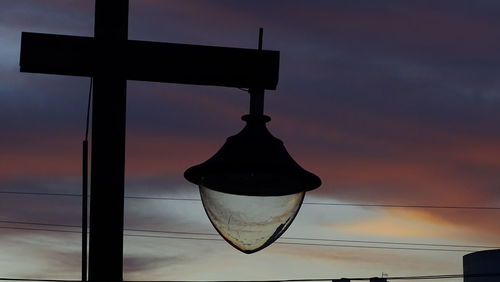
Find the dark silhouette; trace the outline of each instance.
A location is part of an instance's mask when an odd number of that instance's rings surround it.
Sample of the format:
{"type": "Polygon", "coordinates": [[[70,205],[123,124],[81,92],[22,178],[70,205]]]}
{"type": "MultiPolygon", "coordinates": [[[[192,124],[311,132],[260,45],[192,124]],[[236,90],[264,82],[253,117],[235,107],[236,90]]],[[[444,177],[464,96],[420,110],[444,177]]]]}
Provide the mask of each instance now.
{"type": "Polygon", "coordinates": [[[202,85],[212,85],[245,88],[275,89],[278,81],[279,65],[279,52],[245,49],[136,41],[128,40],[128,0],[111,1],[96,0],[95,17],[95,38],[29,33],[22,33],[20,68],[22,72],[30,72],[93,77],[93,110],[91,174],[90,230],[89,253],[89,281],[119,282],[123,280],[123,211],[125,148],[126,79],[202,85]]]}

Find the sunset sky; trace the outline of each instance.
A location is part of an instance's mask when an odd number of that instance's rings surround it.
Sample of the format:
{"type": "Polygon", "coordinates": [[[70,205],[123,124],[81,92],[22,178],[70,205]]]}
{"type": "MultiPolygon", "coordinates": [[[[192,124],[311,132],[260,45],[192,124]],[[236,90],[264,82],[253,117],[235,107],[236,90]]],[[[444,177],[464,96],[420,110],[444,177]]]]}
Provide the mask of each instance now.
{"type": "MultiPolygon", "coordinates": [[[[129,39],[248,48],[257,48],[258,27],[264,27],[264,49],[281,51],[279,89],[267,92],[265,113],[273,118],[268,129],[281,140],[297,162],[323,179],[322,187],[306,195],[305,203],[500,207],[500,0],[370,0],[246,1],[212,0],[130,0],[129,39]]],[[[80,279],[80,234],[13,229],[4,227],[73,230],[77,228],[7,223],[11,221],[65,225],[80,225],[81,199],[77,197],[7,194],[2,192],[20,192],[77,194],[81,192],[81,142],[84,134],[89,78],[23,73],[18,72],[21,31],[87,36],[93,36],[94,0],[0,0],[0,277],[80,279]]],[[[254,280],[358,277],[451,274],[462,273],[462,255],[485,248],[383,244],[379,242],[480,246],[500,246],[499,210],[395,208],[305,204],[284,237],[314,239],[377,241],[373,243],[282,239],[278,241],[337,246],[276,244],[249,256],[220,241],[125,236],[125,280],[254,280]],[[373,247],[444,249],[448,251],[379,249],[373,247]]],[[[248,95],[238,89],[128,81],[126,195],[135,196],[199,199],[198,189],[183,179],[184,170],[209,158],[231,136],[244,127],[240,117],[248,112],[248,95]]],[[[180,232],[215,233],[199,201],[126,199],[125,228],[180,232]]],[[[198,238],[220,238],[216,236],[126,231],[130,234],[198,238]]]]}

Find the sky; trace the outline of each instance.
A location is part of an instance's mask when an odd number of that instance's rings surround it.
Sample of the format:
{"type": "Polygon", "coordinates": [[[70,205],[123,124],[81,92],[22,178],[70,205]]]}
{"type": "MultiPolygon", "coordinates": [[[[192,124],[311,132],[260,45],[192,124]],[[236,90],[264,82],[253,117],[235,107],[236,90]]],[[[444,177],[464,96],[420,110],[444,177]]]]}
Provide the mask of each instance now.
{"type": "MultiPolygon", "coordinates": [[[[306,194],[305,203],[460,206],[500,206],[500,70],[500,29],[500,2],[483,0],[381,0],[239,1],[217,0],[130,0],[129,39],[248,48],[257,48],[258,28],[264,27],[264,49],[280,51],[280,78],[277,91],[267,91],[265,113],[273,118],[267,127],[282,141],[296,161],[323,180],[322,187],[306,194]]],[[[93,36],[94,1],[72,0],[1,0],[0,9],[0,191],[78,194],[81,188],[81,143],[84,133],[89,78],[23,73],[18,70],[21,31],[87,36],[93,36]]],[[[245,255],[222,241],[153,238],[128,236],[124,240],[125,280],[254,280],[358,277],[457,274],[462,273],[462,255],[485,248],[400,245],[282,239],[278,242],[314,243],[344,246],[318,246],[277,243],[255,254],[245,255]],[[374,247],[442,248],[453,251],[362,248],[374,247]]],[[[248,95],[238,89],[128,81],[125,194],[135,196],[199,199],[198,188],[183,179],[184,170],[209,158],[231,136],[244,127],[240,117],[248,112],[248,95]]],[[[402,208],[318,205],[305,204],[283,237],[476,246],[500,246],[500,227],[496,210],[402,208]]],[[[4,228],[50,228],[5,222],[9,221],[69,225],[80,225],[81,199],[77,197],[0,194],[0,277],[80,279],[80,234],[4,228]]],[[[215,233],[199,201],[180,201],[125,199],[125,228],[132,229],[215,233]]],[[[155,233],[127,232],[132,235],[159,235],[155,233]]],[[[212,235],[183,237],[219,238],[212,235]]],[[[50,229],[78,230],[54,226],[50,229]]]]}

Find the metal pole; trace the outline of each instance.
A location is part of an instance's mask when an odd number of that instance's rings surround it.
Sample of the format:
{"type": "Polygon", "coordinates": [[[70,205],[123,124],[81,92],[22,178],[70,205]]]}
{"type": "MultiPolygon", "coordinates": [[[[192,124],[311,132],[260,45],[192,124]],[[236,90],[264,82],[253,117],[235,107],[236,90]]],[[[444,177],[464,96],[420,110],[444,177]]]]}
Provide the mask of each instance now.
{"type": "Polygon", "coordinates": [[[83,143],[82,173],[82,234],[82,247],[81,276],[82,282],[87,282],[87,233],[88,213],[87,209],[88,205],[88,142],[86,139],[83,143]]]}
{"type": "Polygon", "coordinates": [[[101,0],[96,0],[95,25],[95,37],[97,45],[96,71],[93,84],[92,137],[90,223],[89,258],[89,282],[118,282],[123,281],[123,231],[125,144],[126,99],[126,79],[116,73],[117,64],[121,61],[119,55],[128,37],[128,0],[111,1],[101,0]],[[106,61],[108,64],[99,64],[106,61]]]}

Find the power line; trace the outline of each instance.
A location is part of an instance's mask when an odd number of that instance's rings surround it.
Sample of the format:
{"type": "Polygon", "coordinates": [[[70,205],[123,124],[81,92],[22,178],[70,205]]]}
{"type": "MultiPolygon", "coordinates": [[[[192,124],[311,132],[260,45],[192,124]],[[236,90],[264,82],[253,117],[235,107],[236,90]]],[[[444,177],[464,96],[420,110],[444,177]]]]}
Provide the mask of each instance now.
{"type": "Polygon", "coordinates": [[[19,227],[10,227],[0,226],[0,229],[8,229],[17,230],[36,231],[41,231],[52,232],[71,233],[75,233],[79,234],[82,232],[80,231],[63,230],[57,229],[51,229],[37,228],[19,227]]]}
{"type": "Polygon", "coordinates": [[[44,196],[57,196],[76,197],[80,197],[83,195],[79,194],[62,193],[58,193],[38,192],[30,192],[12,191],[0,191],[0,194],[4,194],[23,195],[44,196]]]}
{"type": "MultiPolygon", "coordinates": [[[[409,276],[383,277],[389,280],[429,280],[446,279],[467,278],[491,277],[500,277],[500,273],[486,273],[482,274],[456,274],[434,275],[429,275],[413,276],[409,276]]],[[[352,279],[351,277],[351,280],[366,280],[363,278],[358,278],[352,279]]]]}
{"type": "Polygon", "coordinates": [[[412,208],[435,209],[462,209],[483,210],[500,210],[500,207],[475,206],[446,206],[424,205],[413,205],[391,204],[373,204],[351,203],[332,203],[312,202],[308,202],[303,204],[312,205],[338,206],[347,206],[370,207],[375,207],[398,208],[412,208]]]}
{"type": "Polygon", "coordinates": [[[375,241],[361,240],[355,240],[333,239],[309,238],[287,237],[282,238],[284,239],[297,240],[314,241],[337,242],[360,243],[375,244],[398,245],[411,245],[418,246],[441,247],[446,247],[469,248],[479,248],[486,249],[490,248],[494,249],[495,248],[500,248],[496,246],[474,245],[468,245],[446,244],[440,244],[424,243],[402,242],[375,241]]]}
{"type": "Polygon", "coordinates": [[[52,282],[81,282],[81,280],[72,280],[54,279],[42,279],[24,278],[16,278],[0,277],[0,281],[27,281],[52,282]]]}
{"type": "Polygon", "coordinates": [[[77,228],[81,228],[81,226],[77,225],[60,224],[44,223],[35,222],[19,221],[0,220],[0,223],[15,224],[33,225],[44,226],[60,227],[77,228]]]}
{"type": "MultiPolygon", "coordinates": [[[[396,242],[382,241],[360,240],[333,239],[325,238],[316,238],[294,237],[281,237],[281,239],[292,240],[312,241],[333,242],[359,243],[372,244],[395,245],[410,245],[417,246],[440,247],[470,248],[493,249],[500,248],[500,246],[474,245],[443,244],[424,243],[408,242],[396,242]]],[[[124,231],[138,232],[171,234],[190,235],[215,236],[219,236],[219,234],[215,233],[196,232],[174,231],[161,230],[147,229],[125,228],[124,231]]],[[[74,228],[82,228],[78,225],[58,224],[54,224],[33,222],[21,221],[14,221],[0,220],[0,223],[15,224],[31,225],[42,226],[61,227],[74,228]]]]}
{"type": "MultiPolygon", "coordinates": [[[[66,193],[61,193],[39,192],[33,192],[13,191],[0,191],[0,194],[24,195],[31,196],[29,195],[36,196],[53,196],[74,197],[82,197],[82,194],[66,193]]],[[[202,200],[198,198],[183,198],[165,197],[161,197],[139,196],[126,196],[123,198],[129,199],[133,199],[154,200],[158,200],[181,201],[193,201],[198,202],[202,200]]]]}
{"type": "MultiPolygon", "coordinates": [[[[339,203],[317,202],[303,202],[304,205],[336,206],[345,206],[368,207],[402,208],[411,208],[434,209],[455,209],[478,210],[500,210],[500,207],[484,206],[447,206],[425,205],[414,205],[392,204],[374,204],[352,203],[339,203]]],[[[58,196],[77,197],[81,197],[81,194],[61,193],[28,192],[8,191],[0,191],[0,194],[26,195],[41,196],[58,196]]],[[[202,200],[198,198],[185,198],[165,197],[137,196],[125,196],[126,199],[154,200],[181,201],[189,201],[198,202],[202,200]]]]}
{"type": "MultiPolygon", "coordinates": [[[[353,245],[333,244],[313,243],[287,242],[279,241],[274,244],[291,245],[308,246],[331,247],[356,248],[375,249],[403,250],[422,251],[432,251],[455,252],[473,252],[476,250],[458,249],[430,248],[404,247],[371,246],[353,245]]],[[[188,240],[211,241],[224,241],[223,239],[217,238],[188,237],[174,236],[158,235],[136,234],[125,233],[124,236],[131,237],[154,238],[188,240]]],[[[55,229],[39,228],[17,227],[12,227],[0,226],[0,229],[26,230],[31,231],[55,232],[72,233],[79,234],[82,232],[80,231],[65,230],[55,229]]],[[[285,239],[290,239],[288,238],[282,238],[285,239]]],[[[179,234],[181,232],[176,232],[179,234]]]]}
{"type": "MultiPolygon", "coordinates": [[[[407,276],[383,277],[388,280],[435,280],[467,278],[492,277],[500,277],[500,273],[493,273],[489,274],[455,274],[433,275],[407,276]]],[[[318,281],[331,281],[336,279],[328,278],[319,278],[315,279],[311,278],[304,279],[291,279],[269,280],[217,280],[220,282],[251,282],[249,281],[258,282],[295,282],[318,281]]],[[[51,279],[44,279],[22,278],[16,278],[0,277],[0,281],[22,281],[45,282],[79,282],[82,280],[51,279]]],[[[126,282],[212,282],[214,281],[202,280],[167,280],[145,281],[136,280],[132,281],[123,281],[126,282]]],[[[372,277],[358,277],[354,278],[344,278],[351,281],[369,281],[372,277]]]]}

